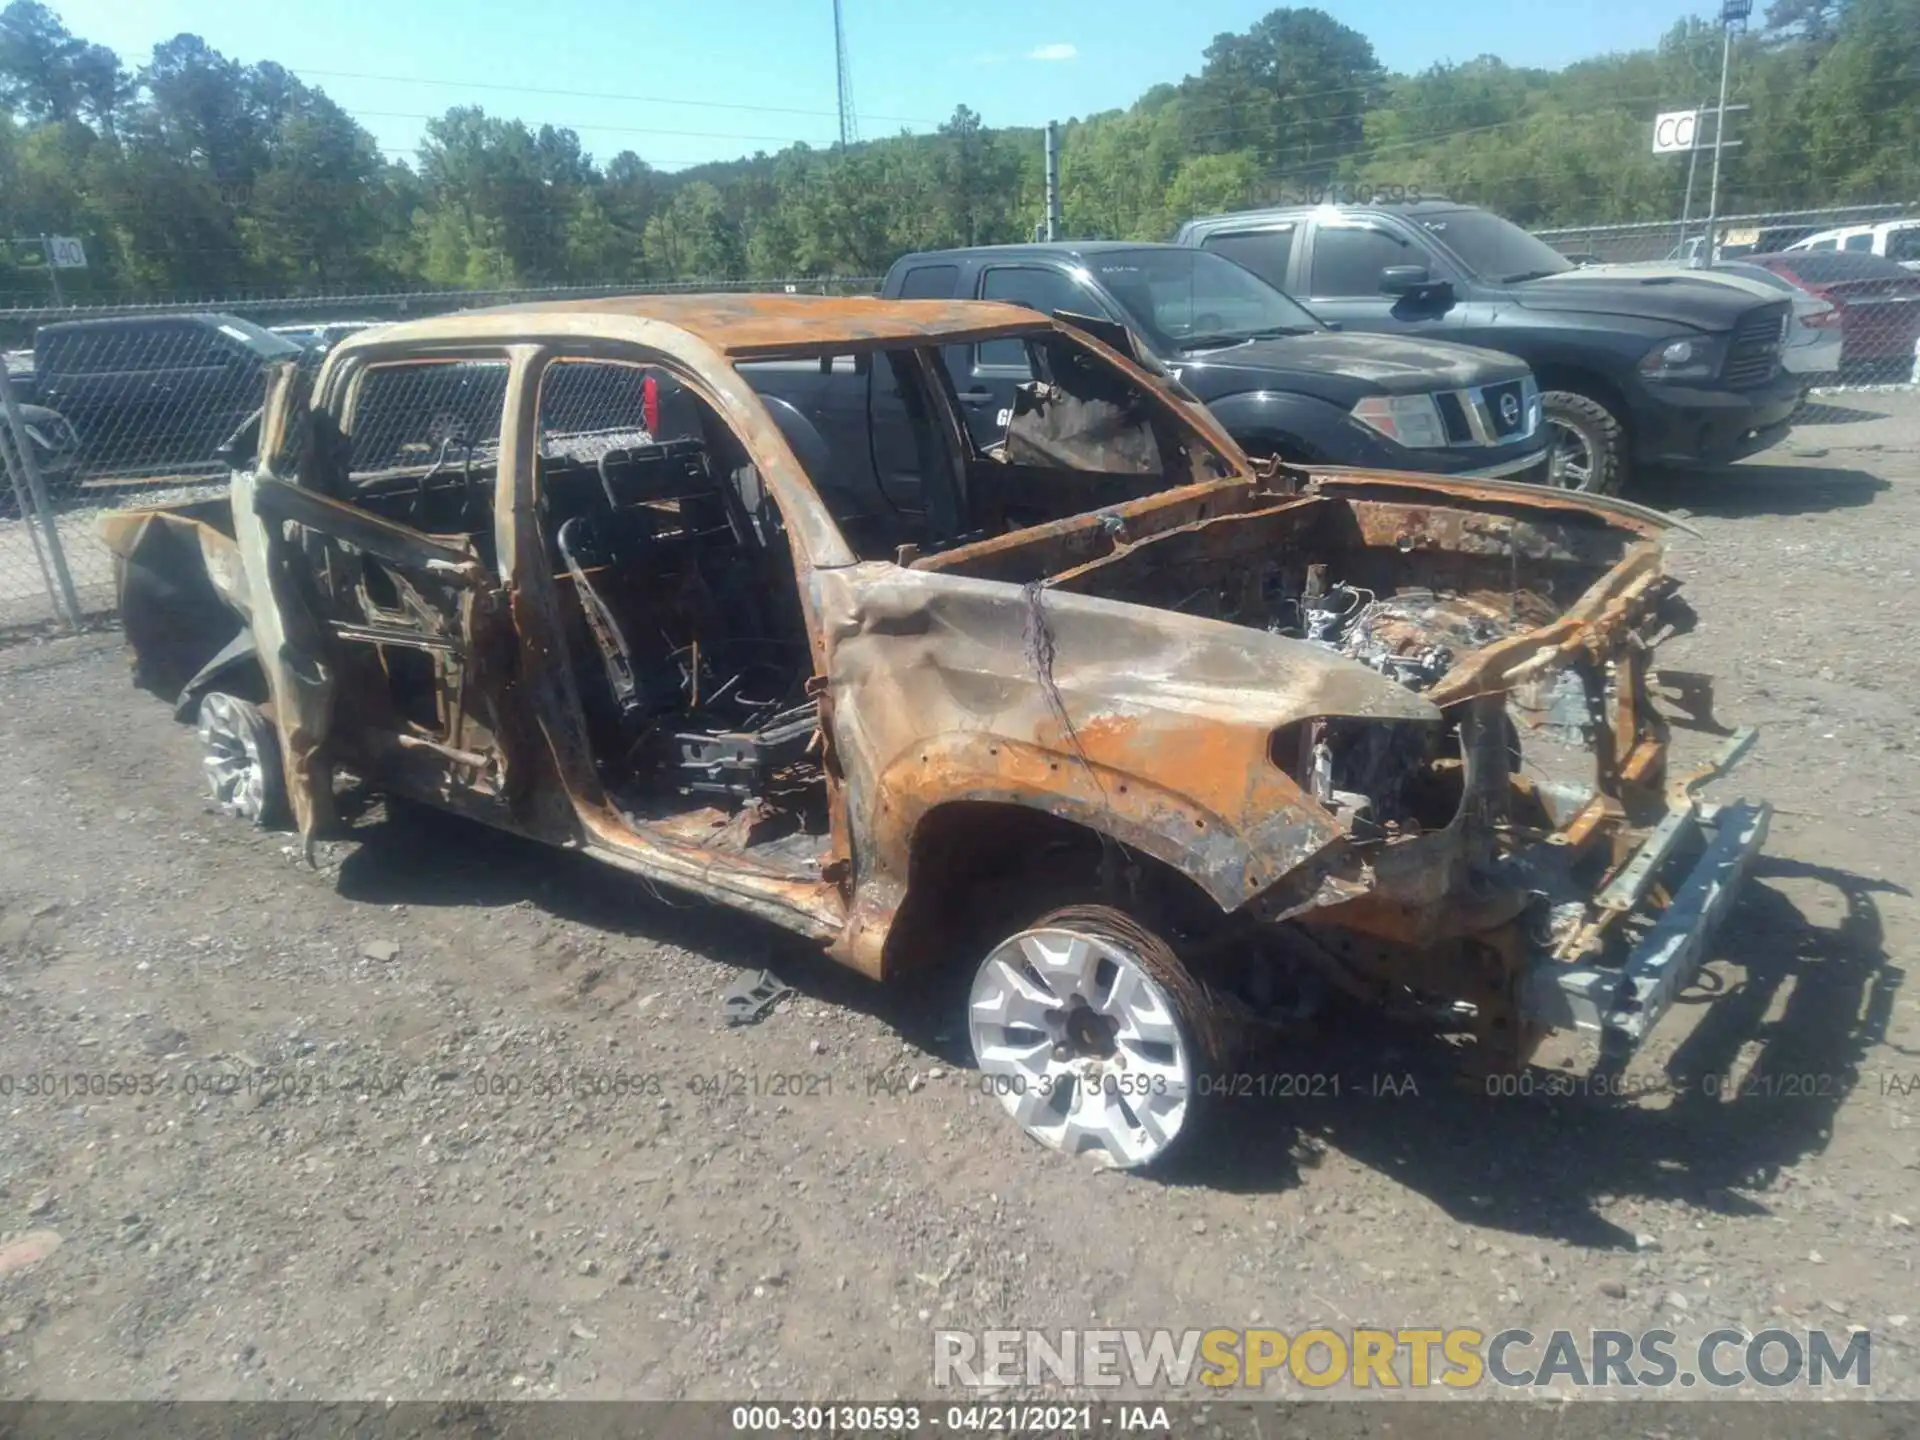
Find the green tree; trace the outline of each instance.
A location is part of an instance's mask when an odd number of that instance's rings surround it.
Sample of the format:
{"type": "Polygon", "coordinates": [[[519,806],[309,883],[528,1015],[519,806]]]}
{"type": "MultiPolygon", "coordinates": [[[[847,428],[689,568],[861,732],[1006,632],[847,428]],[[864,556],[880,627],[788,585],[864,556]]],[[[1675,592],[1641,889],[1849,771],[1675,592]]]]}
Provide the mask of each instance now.
{"type": "Polygon", "coordinates": [[[1361,140],[1365,115],[1386,77],[1367,38],[1319,9],[1281,8],[1267,14],[1242,35],[1222,34],[1208,47],[1199,83],[1192,87],[1192,140],[1222,139],[1234,148],[1251,147],[1262,165],[1307,180],[1324,179],[1361,140]]]}
{"type": "Polygon", "coordinates": [[[59,123],[79,119],[83,95],[74,70],[89,47],[74,37],[54,13],[36,0],[12,0],[0,14],[0,104],[32,123],[59,123]]]}

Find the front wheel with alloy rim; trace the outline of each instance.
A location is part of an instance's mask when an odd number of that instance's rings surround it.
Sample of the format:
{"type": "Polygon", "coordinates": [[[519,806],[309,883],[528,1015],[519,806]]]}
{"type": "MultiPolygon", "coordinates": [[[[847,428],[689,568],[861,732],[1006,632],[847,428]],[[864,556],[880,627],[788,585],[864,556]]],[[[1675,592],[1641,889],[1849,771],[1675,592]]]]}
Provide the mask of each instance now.
{"type": "Polygon", "coordinates": [[[1542,395],[1543,414],[1552,442],[1547,483],[1553,487],[1600,495],[1618,494],[1627,477],[1626,431],[1620,419],[1605,404],[1577,392],[1549,390],[1542,395]]]}
{"type": "Polygon", "coordinates": [[[1112,1168],[1137,1169],[1163,1160],[1193,1129],[1215,1058],[1208,1051],[1208,1000],[1166,941],[1111,906],[1086,905],[1056,910],[996,945],[980,964],[969,997],[969,1031],[982,1084],[1035,1141],[1112,1168]]]}
{"type": "Polygon", "coordinates": [[[204,695],[198,707],[196,728],[203,752],[203,768],[216,807],[259,828],[272,828],[283,822],[288,802],[275,729],[258,707],[247,701],[219,691],[204,695]]]}

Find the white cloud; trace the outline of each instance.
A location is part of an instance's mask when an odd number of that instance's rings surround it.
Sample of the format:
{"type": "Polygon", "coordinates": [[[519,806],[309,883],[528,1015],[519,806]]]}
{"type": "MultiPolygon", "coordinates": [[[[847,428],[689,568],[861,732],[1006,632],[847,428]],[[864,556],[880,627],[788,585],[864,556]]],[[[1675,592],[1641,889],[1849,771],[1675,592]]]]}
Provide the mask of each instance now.
{"type": "Polygon", "coordinates": [[[1078,57],[1077,46],[1070,42],[1056,42],[1039,46],[1027,53],[1025,58],[1032,61],[1051,62],[1071,61],[1078,57]]]}

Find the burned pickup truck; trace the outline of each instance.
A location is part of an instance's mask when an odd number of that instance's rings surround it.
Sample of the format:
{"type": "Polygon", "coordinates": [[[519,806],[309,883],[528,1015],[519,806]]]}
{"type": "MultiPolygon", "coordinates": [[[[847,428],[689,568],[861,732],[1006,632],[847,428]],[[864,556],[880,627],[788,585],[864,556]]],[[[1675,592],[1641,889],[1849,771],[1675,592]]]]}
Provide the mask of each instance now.
{"type": "Polygon", "coordinates": [[[988,303],[684,296],[570,302],[423,319],[344,340],[314,376],[288,365],[272,381],[257,462],[233,475],[230,500],[107,516],[136,678],[198,724],[215,798],[257,822],[284,810],[309,842],[340,825],[348,786],[411,798],[605,861],[798,932],[872,978],[928,986],[956,976],[978,1066],[1017,1122],[1041,1143],[1118,1167],[1153,1163],[1189,1134],[1214,1073],[1250,1035],[1335,991],[1430,1022],[1479,1070],[1523,1067],[1550,1027],[1591,1031],[1602,1064],[1619,1064],[1691,980],[1767,828],[1765,804],[1707,804],[1694,791],[1716,768],[1673,774],[1653,648],[1688,617],[1662,567],[1661,517],[1625,503],[1506,483],[1253,464],[1204,409],[1071,323],[988,303]],[[792,362],[885,369],[898,414],[866,435],[875,457],[838,457],[798,408],[758,395],[747,371],[792,362]],[[940,350],[994,339],[1024,343],[1033,369],[997,439],[970,434],[940,350]],[[876,470],[915,477],[913,509],[847,482],[876,470]]]}

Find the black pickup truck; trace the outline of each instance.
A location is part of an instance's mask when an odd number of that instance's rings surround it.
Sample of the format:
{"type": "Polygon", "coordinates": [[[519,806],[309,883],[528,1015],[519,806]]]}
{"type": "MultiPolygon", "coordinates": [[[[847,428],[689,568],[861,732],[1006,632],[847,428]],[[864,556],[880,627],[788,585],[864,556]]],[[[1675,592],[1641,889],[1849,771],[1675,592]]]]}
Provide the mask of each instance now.
{"type": "Polygon", "coordinates": [[[1805,389],[1802,379],[1782,369],[1781,354],[1792,314],[1789,300],[1768,301],[1708,276],[1585,270],[1512,223],[1483,210],[1447,201],[1281,208],[1190,220],[1176,242],[1234,260],[1348,329],[1493,347],[1527,360],[1541,386],[1554,442],[1554,482],[1594,493],[1618,492],[1637,464],[1719,465],[1765,449],[1783,437],[1805,389]]]}
{"type": "MultiPolygon", "coordinates": [[[[1484,477],[1545,478],[1548,447],[1535,384],[1525,365],[1509,356],[1454,344],[1338,333],[1243,267],[1193,249],[1133,242],[1071,242],[914,253],[895,262],[882,287],[886,299],[986,299],[1015,303],[1073,320],[1170,377],[1189,398],[1205,403],[1249,453],[1325,464],[1484,477]]],[[[751,364],[740,367],[758,389],[796,404],[823,436],[877,427],[883,494],[908,483],[911,450],[889,456],[887,410],[898,405],[891,383],[866,387],[751,364]]],[[[1019,340],[946,347],[941,353],[977,444],[988,448],[1003,437],[1018,387],[1033,379],[1027,351],[1019,340]]]]}
{"type": "Polygon", "coordinates": [[[79,436],[81,468],[93,476],[220,467],[218,448],[263,403],[265,368],[277,361],[302,356],[301,347],[240,317],[218,313],[125,316],[50,323],[36,330],[31,387],[40,402],[63,413],[79,436]]]}

